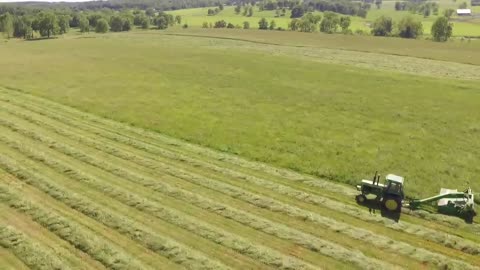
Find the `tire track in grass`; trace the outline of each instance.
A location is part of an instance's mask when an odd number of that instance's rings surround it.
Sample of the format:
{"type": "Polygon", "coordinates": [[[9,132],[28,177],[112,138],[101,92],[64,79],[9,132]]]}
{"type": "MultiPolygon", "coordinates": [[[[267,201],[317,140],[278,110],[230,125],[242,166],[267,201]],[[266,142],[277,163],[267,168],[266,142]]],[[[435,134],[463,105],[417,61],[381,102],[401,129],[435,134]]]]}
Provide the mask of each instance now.
{"type": "MultiPolygon", "coordinates": [[[[310,212],[286,205],[280,203],[275,201],[261,198],[257,196],[252,197],[246,196],[243,192],[240,194],[231,193],[235,197],[240,198],[257,206],[269,209],[273,211],[279,211],[293,217],[306,219],[325,226],[329,226],[333,230],[345,233],[350,236],[356,239],[361,239],[380,248],[389,248],[403,254],[408,255],[421,261],[427,261],[439,266],[451,265],[451,266],[464,269],[473,268],[472,266],[460,261],[448,258],[442,255],[430,252],[421,248],[416,248],[408,244],[396,241],[383,236],[378,236],[366,230],[354,228],[346,224],[328,218],[322,217],[310,212]]],[[[130,173],[118,168],[111,173],[116,173],[124,177],[130,173]]],[[[189,175],[188,177],[196,178],[196,176],[189,175]]],[[[142,181],[142,179],[138,177],[137,181],[142,181]]],[[[148,185],[155,185],[154,181],[148,185]]],[[[105,163],[101,165],[104,167],[105,163]]]]}
{"type": "MultiPolygon", "coordinates": [[[[151,147],[140,142],[132,146],[132,140],[128,139],[123,139],[121,143],[127,144],[138,149],[154,154],[166,156],[171,159],[178,160],[183,162],[187,161],[191,163],[193,167],[197,167],[201,166],[223,174],[229,175],[243,181],[247,181],[253,184],[260,184],[263,186],[270,186],[269,188],[277,192],[280,191],[286,195],[312,204],[328,206],[332,209],[342,209],[345,213],[356,217],[365,221],[383,224],[394,230],[406,232],[428,238],[428,240],[441,244],[447,247],[457,249],[469,254],[476,255],[480,253],[480,245],[467,240],[440,232],[407,222],[397,223],[391,224],[384,218],[366,215],[358,207],[352,206],[347,206],[334,200],[328,199],[323,192],[321,196],[312,194],[287,186],[279,184],[250,175],[223,168],[201,161],[192,159],[187,156],[169,153],[162,149],[150,149],[151,147]]],[[[479,237],[473,235],[469,237],[474,239],[479,237]]],[[[96,135],[102,135],[97,131],[96,135]]],[[[105,138],[112,139],[110,136],[105,138]]]]}
{"type": "MultiPolygon", "coordinates": [[[[108,130],[102,126],[113,126],[122,130],[122,133],[111,131],[119,135],[124,135],[127,131],[134,134],[136,139],[140,137],[153,139],[156,141],[164,141],[168,145],[173,145],[177,148],[188,148],[192,152],[199,153],[203,156],[208,156],[216,160],[220,160],[229,162],[234,165],[249,169],[271,174],[284,179],[288,179],[311,188],[319,188],[322,190],[321,195],[326,196],[325,190],[339,195],[330,197],[335,199],[339,196],[343,197],[347,194],[351,197],[356,194],[356,191],[344,185],[323,180],[289,170],[277,168],[264,163],[252,162],[242,158],[185,142],[177,139],[172,138],[153,132],[133,127],[120,123],[88,114],[72,108],[21,92],[19,89],[11,89],[9,91],[28,99],[33,99],[38,103],[48,104],[48,108],[42,108],[48,111],[50,107],[60,109],[57,113],[62,111],[67,111],[71,114],[80,115],[80,117],[102,125],[99,129],[108,130]]],[[[438,222],[442,222],[458,231],[459,227],[467,230],[474,229],[476,237],[480,231],[480,225],[471,225],[467,226],[457,219],[447,216],[437,217],[439,215],[423,212],[420,214],[412,213],[413,216],[420,216],[438,222]]],[[[433,229],[438,230],[438,226],[434,225],[433,229]]],[[[447,231],[452,235],[452,230],[447,231]]],[[[423,225],[430,225],[429,222],[423,225]]]]}
{"type": "MultiPolygon", "coordinates": [[[[99,161],[95,161],[97,162],[89,162],[92,164],[98,164],[99,161]]],[[[336,206],[340,207],[344,207],[346,206],[340,205],[339,204],[336,206]]],[[[317,201],[317,203],[322,204],[322,203],[321,201],[317,201]]],[[[204,181],[209,181],[208,179],[204,181]]],[[[228,188],[233,188],[229,186],[228,188]]],[[[157,168],[159,167],[155,167],[155,169],[157,168]]],[[[240,192],[242,191],[238,191],[236,192],[240,192]]],[[[182,171],[180,174],[183,173],[182,171]]],[[[218,190],[218,189],[219,188],[215,189],[218,190]]],[[[454,243],[456,242],[453,242],[454,240],[452,242],[454,243]]],[[[252,184],[254,184],[253,182],[252,184]]]]}
{"type": "Polygon", "coordinates": [[[107,244],[86,228],[79,226],[60,216],[26,200],[22,199],[22,195],[0,182],[0,202],[15,210],[28,216],[34,221],[41,225],[50,231],[79,249],[85,252],[97,260],[110,269],[150,269],[121,251],[107,244]]]}
{"type": "MultiPolygon", "coordinates": [[[[43,154],[36,153],[33,149],[26,149],[23,146],[0,135],[0,140],[8,145],[12,148],[24,154],[28,157],[40,162],[60,172],[68,173],[69,177],[88,184],[117,200],[126,204],[144,211],[150,211],[151,214],[163,219],[185,229],[189,230],[215,242],[231,248],[239,252],[278,269],[288,269],[292,268],[299,269],[312,269],[316,268],[302,261],[289,256],[283,255],[276,251],[260,246],[255,246],[236,236],[217,228],[210,227],[197,220],[189,220],[184,217],[175,215],[141,197],[135,195],[129,192],[122,192],[120,188],[116,188],[94,179],[87,174],[79,171],[72,167],[66,165],[62,162],[50,159],[43,154]]],[[[9,171],[8,167],[3,168],[13,175],[14,171],[9,171]]]]}
{"type": "Polygon", "coordinates": [[[0,246],[10,251],[27,266],[31,269],[42,270],[67,270],[71,268],[66,265],[53,253],[45,247],[33,241],[22,233],[16,230],[14,227],[3,224],[3,221],[0,221],[0,246]]]}

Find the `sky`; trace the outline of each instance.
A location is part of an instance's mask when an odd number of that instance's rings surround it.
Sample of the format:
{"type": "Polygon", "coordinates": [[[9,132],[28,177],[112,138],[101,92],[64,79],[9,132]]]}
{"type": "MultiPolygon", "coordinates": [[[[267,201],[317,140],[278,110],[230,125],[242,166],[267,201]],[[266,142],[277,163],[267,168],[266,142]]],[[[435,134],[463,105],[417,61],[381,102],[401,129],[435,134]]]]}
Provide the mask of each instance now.
{"type": "Polygon", "coordinates": [[[7,2],[80,2],[93,1],[91,0],[0,0],[0,3],[7,2]]]}

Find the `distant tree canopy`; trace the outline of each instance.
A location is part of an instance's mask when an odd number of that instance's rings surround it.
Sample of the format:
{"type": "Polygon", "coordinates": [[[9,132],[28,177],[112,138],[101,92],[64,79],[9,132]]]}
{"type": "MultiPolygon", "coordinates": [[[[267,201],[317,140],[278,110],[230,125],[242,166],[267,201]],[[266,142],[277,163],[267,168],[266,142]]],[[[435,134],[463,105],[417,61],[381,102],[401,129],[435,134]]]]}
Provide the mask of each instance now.
{"type": "Polygon", "coordinates": [[[372,30],[371,31],[374,36],[390,36],[392,32],[393,28],[393,22],[392,18],[385,16],[381,16],[375,20],[372,26],[372,30]]]}
{"type": "Polygon", "coordinates": [[[433,24],[431,30],[432,36],[434,41],[443,42],[447,41],[450,37],[451,37],[453,28],[452,23],[450,23],[448,18],[443,16],[442,17],[438,17],[433,24]]]}
{"type": "Polygon", "coordinates": [[[95,32],[100,33],[105,33],[109,31],[109,25],[105,18],[101,18],[96,22],[95,31],[95,32]]]}
{"type": "Polygon", "coordinates": [[[411,16],[407,16],[402,19],[398,24],[398,35],[403,38],[417,38],[417,37],[422,35],[423,33],[423,26],[421,22],[415,19],[411,16]]]}
{"type": "Polygon", "coordinates": [[[340,20],[337,14],[332,12],[325,12],[324,15],[324,19],[321,21],[320,26],[320,31],[326,33],[331,33],[329,34],[336,32],[337,29],[340,22],[340,20]]]}

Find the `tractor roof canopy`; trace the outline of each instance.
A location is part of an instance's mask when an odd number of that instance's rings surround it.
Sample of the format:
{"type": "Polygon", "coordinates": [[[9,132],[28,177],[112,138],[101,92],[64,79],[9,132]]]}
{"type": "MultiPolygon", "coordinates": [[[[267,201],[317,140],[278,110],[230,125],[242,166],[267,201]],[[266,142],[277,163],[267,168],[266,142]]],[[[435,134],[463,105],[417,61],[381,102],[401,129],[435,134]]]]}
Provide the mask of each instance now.
{"type": "Polygon", "coordinates": [[[402,186],[404,182],[404,178],[403,177],[392,174],[388,174],[386,177],[386,180],[389,181],[395,182],[401,184],[402,186]]]}

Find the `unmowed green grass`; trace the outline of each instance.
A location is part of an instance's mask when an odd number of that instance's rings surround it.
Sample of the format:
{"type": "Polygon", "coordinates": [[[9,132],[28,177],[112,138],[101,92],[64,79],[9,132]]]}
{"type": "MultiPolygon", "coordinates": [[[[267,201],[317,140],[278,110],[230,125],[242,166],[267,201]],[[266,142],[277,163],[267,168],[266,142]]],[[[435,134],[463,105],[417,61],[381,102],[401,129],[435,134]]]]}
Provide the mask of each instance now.
{"type": "Polygon", "coordinates": [[[169,36],[133,34],[89,35],[96,38],[68,38],[35,42],[7,42],[0,51],[0,56],[8,68],[0,74],[2,85],[17,88],[91,112],[220,150],[333,180],[352,184],[376,171],[396,173],[407,177],[407,194],[417,196],[435,194],[442,187],[463,188],[469,185],[480,191],[477,168],[480,125],[480,87],[478,83],[416,76],[336,65],[317,63],[284,56],[273,56],[245,51],[199,48],[189,45],[188,39],[176,42],[164,42],[169,36]]]}

